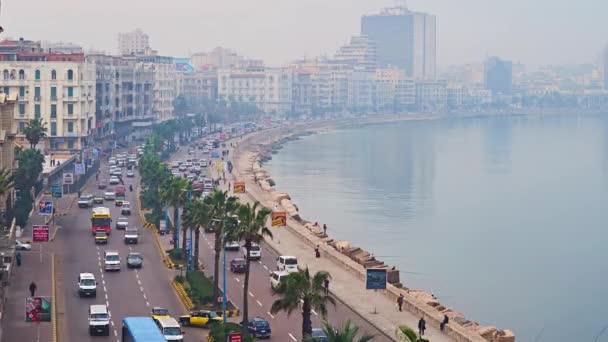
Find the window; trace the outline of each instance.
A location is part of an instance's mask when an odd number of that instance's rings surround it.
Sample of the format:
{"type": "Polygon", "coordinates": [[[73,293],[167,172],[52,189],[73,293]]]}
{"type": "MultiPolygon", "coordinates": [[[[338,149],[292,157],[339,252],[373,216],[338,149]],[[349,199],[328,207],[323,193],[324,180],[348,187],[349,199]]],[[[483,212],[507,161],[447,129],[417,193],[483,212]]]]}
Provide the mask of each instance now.
{"type": "Polygon", "coordinates": [[[23,122],[19,122],[19,132],[23,132],[25,128],[25,122],[21,121],[23,122]]]}
{"type": "Polygon", "coordinates": [[[35,107],[35,118],[38,119],[40,118],[41,114],[41,108],[40,104],[36,104],[35,107]]]}
{"type": "Polygon", "coordinates": [[[57,132],[57,123],[55,122],[51,122],[50,127],[50,132],[51,136],[56,136],[57,132]]]}
{"type": "Polygon", "coordinates": [[[38,100],[40,100],[41,92],[41,88],[39,87],[35,87],[35,98],[38,100]]]}
{"type": "Polygon", "coordinates": [[[51,114],[50,114],[52,119],[55,119],[57,116],[57,106],[56,104],[52,104],[51,107],[51,114]]]}
{"type": "Polygon", "coordinates": [[[21,97],[25,97],[25,88],[26,87],[22,86],[20,87],[19,88],[19,96],[21,97]]]}
{"type": "Polygon", "coordinates": [[[57,98],[57,88],[53,86],[52,88],[51,86],[51,100],[56,100],[57,98]]]}
{"type": "Polygon", "coordinates": [[[69,80],[73,80],[73,70],[69,69],[67,72],[67,79],[69,80]]]}
{"type": "Polygon", "coordinates": [[[41,76],[40,70],[35,70],[35,80],[40,80],[41,76]]]}
{"type": "Polygon", "coordinates": [[[67,96],[69,97],[73,97],[74,89],[73,87],[68,87],[67,90],[67,96]]]}
{"type": "Polygon", "coordinates": [[[23,69],[20,69],[19,72],[19,80],[25,80],[25,73],[23,69]]]}
{"type": "Polygon", "coordinates": [[[20,103],[19,106],[19,113],[21,116],[25,115],[25,105],[24,103],[20,103]]]}
{"type": "Polygon", "coordinates": [[[9,93],[9,89],[10,91],[9,87],[4,87],[3,89],[3,93],[8,95],[9,93]]]}
{"type": "Polygon", "coordinates": [[[68,133],[73,133],[73,126],[74,126],[73,122],[68,122],[67,125],[67,129],[68,133]]]}
{"type": "Polygon", "coordinates": [[[74,148],[74,141],[73,139],[69,139],[67,142],[67,148],[71,148],[70,149],[74,148]]]}
{"type": "Polygon", "coordinates": [[[4,80],[8,80],[9,78],[9,72],[6,68],[3,72],[3,78],[4,80]]]}
{"type": "Polygon", "coordinates": [[[56,80],[57,79],[57,75],[56,70],[52,70],[51,74],[51,78],[52,80],[56,80]]]}
{"type": "Polygon", "coordinates": [[[68,103],[67,108],[68,115],[73,115],[74,110],[74,106],[73,104],[69,104],[68,103]]]}

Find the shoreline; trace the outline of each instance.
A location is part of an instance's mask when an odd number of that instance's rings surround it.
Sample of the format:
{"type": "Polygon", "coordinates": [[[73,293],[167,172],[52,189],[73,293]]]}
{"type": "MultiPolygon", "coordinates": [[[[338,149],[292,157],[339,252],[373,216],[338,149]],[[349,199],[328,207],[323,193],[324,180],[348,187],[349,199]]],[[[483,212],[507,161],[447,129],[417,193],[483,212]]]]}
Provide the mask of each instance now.
{"type": "MultiPolygon", "coordinates": [[[[336,241],[324,234],[321,228],[302,218],[298,208],[291,200],[289,194],[276,191],[274,182],[263,168],[262,163],[280,150],[282,144],[312,134],[337,129],[376,124],[405,121],[437,120],[450,117],[431,115],[388,115],[363,118],[299,123],[252,133],[242,137],[235,150],[233,159],[235,166],[234,173],[237,179],[245,182],[248,195],[270,209],[281,208],[288,213],[287,228],[310,246],[320,245],[324,253],[330,257],[335,264],[349,271],[361,280],[365,280],[365,269],[374,267],[387,268],[389,284],[383,294],[394,303],[400,294],[403,294],[405,309],[415,315],[423,315],[431,325],[438,327],[445,313],[450,319],[450,323],[446,327],[445,334],[457,341],[499,341],[510,342],[516,340],[511,330],[500,330],[492,326],[483,326],[471,320],[466,319],[464,314],[442,305],[432,294],[419,290],[403,288],[399,279],[399,270],[391,270],[384,262],[377,260],[368,252],[359,247],[351,246],[348,241],[336,241]]],[[[378,324],[369,322],[382,330],[378,324]]],[[[359,311],[360,316],[365,317],[363,313],[359,311]]]]}

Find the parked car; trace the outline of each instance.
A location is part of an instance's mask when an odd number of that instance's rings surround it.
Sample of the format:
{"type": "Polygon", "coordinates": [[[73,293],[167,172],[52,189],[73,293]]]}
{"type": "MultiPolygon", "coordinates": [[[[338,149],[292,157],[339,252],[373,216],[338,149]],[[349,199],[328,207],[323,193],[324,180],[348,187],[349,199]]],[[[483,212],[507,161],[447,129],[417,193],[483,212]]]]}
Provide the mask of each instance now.
{"type": "Polygon", "coordinates": [[[222,318],[216,312],[212,311],[200,310],[192,311],[187,315],[183,315],[179,317],[179,323],[184,326],[192,326],[207,327],[216,322],[222,322],[222,318]]]}
{"type": "Polygon", "coordinates": [[[276,288],[282,280],[289,276],[289,273],[285,271],[273,271],[270,276],[270,280],[271,286],[272,288],[276,288]]]}
{"type": "Polygon", "coordinates": [[[319,328],[312,328],[312,331],[311,336],[313,341],[318,342],[327,342],[328,340],[328,338],[323,329],[319,328]]]}
{"type": "Polygon", "coordinates": [[[294,256],[279,256],[277,259],[277,270],[282,271],[286,271],[290,273],[294,272],[298,272],[298,262],[296,257],[294,256]]]}
{"type": "Polygon", "coordinates": [[[16,250],[30,251],[31,249],[31,244],[21,242],[20,240],[15,240],[15,246],[16,250]]]}

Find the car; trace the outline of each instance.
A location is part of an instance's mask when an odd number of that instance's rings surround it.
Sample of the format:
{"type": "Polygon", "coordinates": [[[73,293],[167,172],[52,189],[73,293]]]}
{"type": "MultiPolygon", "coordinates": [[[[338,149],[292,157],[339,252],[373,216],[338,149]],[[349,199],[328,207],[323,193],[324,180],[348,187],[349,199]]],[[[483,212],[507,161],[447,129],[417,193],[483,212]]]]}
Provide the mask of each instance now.
{"type": "Polygon", "coordinates": [[[207,167],[208,165],[207,166],[207,161],[201,161],[200,166],[203,167],[207,167]]]}
{"type": "MultiPolygon", "coordinates": [[[[110,176],[119,178],[118,177],[122,176],[122,169],[118,168],[110,171],[110,176]]],[[[112,178],[110,178],[110,183],[112,180],[112,178]]]]}
{"type": "Polygon", "coordinates": [[[131,215],[131,211],[130,204],[128,201],[124,201],[122,204],[121,211],[121,215],[131,215]]]}
{"type": "Polygon", "coordinates": [[[105,189],[107,187],[107,183],[105,179],[101,179],[100,181],[99,179],[98,185],[98,189],[105,189]]]}
{"type": "Polygon", "coordinates": [[[137,227],[127,227],[125,230],[124,240],[125,244],[137,244],[139,238],[138,231],[137,227]]]}
{"type": "Polygon", "coordinates": [[[125,197],[123,196],[118,197],[118,195],[115,199],[115,206],[118,207],[122,206],[123,205],[125,201],[125,197]]]}
{"type": "Polygon", "coordinates": [[[161,307],[153,307],[151,311],[151,316],[155,321],[161,318],[167,318],[171,317],[169,310],[161,307]]]}
{"type": "Polygon", "coordinates": [[[312,328],[311,337],[314,342],[327,342],[328,340],[328,338],[324,331],[320,328],[312,328]]]}
{"type": "Polygon", "coordinates": [[[240,248],[239,242],[237,241],[226,241],[225,244],[224,249],[228,251],[238,251],[240,248]]]}
{"type": "Polygon", "coordinates": [[[184,342],[184,336],[185,332],[181,328],[178,322],[172,317],[164,317],[154,321],[160,330],[161,333],[168,342],[184,342]]]}
{"type": "Polygon", "coordinates": [[[80,196],[78,203],[79,208],[88,208],[92,206],[93,204],[93,195],[89,194],[88,194],[80,196]]]}
{"type": "Polygon", "coordinates": [[[284,271],[273,271],[270,275],[270,280],[271,286],[272,288],[276,288],[282,280],[284,280],[291,273],[284,271]]]}
{"type": "Polygon", "coordinates": [[[126,177],[131,178],[135,177],[135,175],[134,171],[127,171],[126,176],[126,177]]]}
{"type": "Polygon", "coordinates": [[[93,200],[95,204],[103,204],[104,200],[104,197],[102,193],[99,193],[95,195],[93,200]]]}
{"type": "MultiPolygon", "coordinates": [[[[130,268],[141,268],[143,264],[143,256],[139,253],[134,252],[130,252],[127,257],[127,267],[130,268]]],[[[154,313],[154,308],[153,311],[154,313]]]]}
{"type": "MultiPolygon", "coordinates": [[[[259,245],[255,244],[252,243],[250,252],[249,253],[249,259],[252,260],[260,260],[261,258],[261,249],[259,245]]],[[[243,256],[245,258],[247,258],[247,249],[244,245],[242,248],[243,256]]]]}
{"type": "Polygon", "coordinates": [[[79,297],[96,297],[96,289],[97,283],[95,277],[92,273],[80,273],[78,277],[78,281],[77,282],[79,297]]]}
{"type": "Polygon", "coordinates": [[[271,329],[268,321],[260,317],[255,317],[249,319],[247,323],[247,330],[249,334],[256,338],[271,338],[271,329]]]}
{"type": "Polygon", "coordinates": [[[31,248],[31,244],[21,242],[20,240],[15,240],[15,246],[16,250],[26,251],[30,251],[32,247],[31,248]]]}
{"type": "Polygon", "coordinates": [[[128,227],[129,223],[128,218],[122,216],[118,218],[116,222],[115,227],[118,230],[124,230],[128,227]]]}
{"type": "Polygon", "coordinates": [[[118,177],[114,176],[112,176],[111,178],[110,176],[109,184],[112,185],[116,185],[120,183],[120,181],[118,177]]]}
{"type": "Polygon", "coordinates": [[[247,270],[246,260],[241,258],[236,258],[230,261],[230,271],[234,273],[243,273],[247,270]]]}
{"type": "Polygon", "coordinates": [[[107,200],[115,200],[115,195],[114,191],[106,191],[104,194],[104,199],[107,200]]]}
{"type": "Polygon", "coordinates": [[[183,326],[208,327],[213,323],[218,322],[222,322],[223,320],[217,313],[213,311],[201,310],[191,311],[188,315],[183,315],[179,317],[179,323],[183,326]]]}
{"type": "Polygon", "coordinates": [[[104,254],[104,267],[105,271],[110,271],[114,270],[116,271],[120,271],[121,267],[120,262],[120,256],[118,252],[116,251],[105,251],[104,254]]]}
{"type": "Polygon", "coordinates": [[[95,233],[95,243],[98,244],[107,244],[108,242],[108,235],[104,232],[99,231],[95,233]]]}
{"type": "Polygon", "coordinates": [[[94,305],[90,305],[88,318],[89,324],[89,332],[90,336],[98,335],[109,336],[110,334],[110,317],[109,312],[106,305],[102,304],[96,304],[94,305]]]}
{"type": "Polygon", "coordinates": [[[187,171],[187,168],[185,164],[181,164],[183,165],[180,165],[178,169],[180,172],[184,172],[187,171]]]}
{"type": "Polygon", "coordinates": [[[296,257],[294,256],[282,256],[284,255],[277,257],[277,270],[282,271],[286,271],[290,273],[297,272],[298,272],[298,261],[296,257]]]}

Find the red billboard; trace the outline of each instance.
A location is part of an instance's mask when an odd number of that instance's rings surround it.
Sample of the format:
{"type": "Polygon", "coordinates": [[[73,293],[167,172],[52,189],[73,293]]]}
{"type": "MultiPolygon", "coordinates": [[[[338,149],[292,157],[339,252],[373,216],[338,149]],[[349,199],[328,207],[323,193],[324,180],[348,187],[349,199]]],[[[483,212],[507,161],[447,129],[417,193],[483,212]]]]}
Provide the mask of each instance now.
{"type": "Polygon", "coordinates": [[[49,241],[50,229],[48,225],[33,225],[32,228],[32,241],[35,242],[47,242],[49,241]]]}

